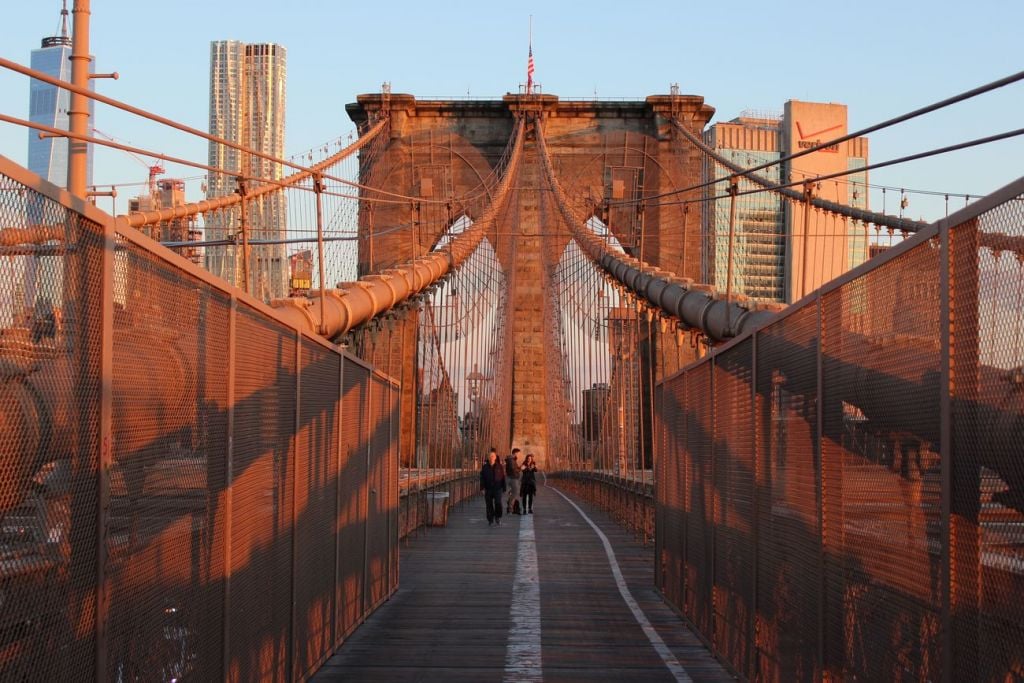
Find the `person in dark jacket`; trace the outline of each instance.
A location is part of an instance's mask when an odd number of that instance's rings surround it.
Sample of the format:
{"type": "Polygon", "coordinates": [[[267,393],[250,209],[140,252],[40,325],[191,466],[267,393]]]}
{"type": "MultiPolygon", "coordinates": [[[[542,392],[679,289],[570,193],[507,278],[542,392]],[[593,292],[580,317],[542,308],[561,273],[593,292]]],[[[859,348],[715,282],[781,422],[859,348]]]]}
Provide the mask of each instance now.
{"type": "Polygon", "coordinates": [[[484,491],[486,508],[486,514],[489,525],[500,524],[502,513],[502,502],[503,494],[506,488],[504,466],[498,459],[496,449],[492,448],[489,453],[480,473],[480,489],[484,491]]]}
{"type": "Polygon", "coordinates": [[[534,497],[536,492],[536,474],[538,470],[533,454],[531,453],[526,456],[521,473],[521,482],[520,487],[522,499],[522,510],[524,514],[532,514],[534,497]]]}

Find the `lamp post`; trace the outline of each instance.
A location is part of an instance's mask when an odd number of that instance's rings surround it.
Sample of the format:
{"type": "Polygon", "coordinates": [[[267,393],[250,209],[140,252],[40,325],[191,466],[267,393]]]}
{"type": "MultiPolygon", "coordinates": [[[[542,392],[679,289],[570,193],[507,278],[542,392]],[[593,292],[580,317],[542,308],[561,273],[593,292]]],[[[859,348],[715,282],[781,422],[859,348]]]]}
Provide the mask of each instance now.
{"type": "Polygon", "coordinates": [[[470,425],[469,435],[471,433],[469,460],[478,452],[480,435],[482,424],[482,416],[480,408],[480,404],[482,385],[488,378],[479,372],[478,365],[474,363],[473,370],[465,377],[470,403],[469,411],[470,425]]]}
{"type": "Polygon", "coordinates": [[[580,469],[577,450],[579,439],[575,423],[575,407],[570,399],[566,407],[567,423],[567,450],[567,454],[570,469],[580,469]]]}

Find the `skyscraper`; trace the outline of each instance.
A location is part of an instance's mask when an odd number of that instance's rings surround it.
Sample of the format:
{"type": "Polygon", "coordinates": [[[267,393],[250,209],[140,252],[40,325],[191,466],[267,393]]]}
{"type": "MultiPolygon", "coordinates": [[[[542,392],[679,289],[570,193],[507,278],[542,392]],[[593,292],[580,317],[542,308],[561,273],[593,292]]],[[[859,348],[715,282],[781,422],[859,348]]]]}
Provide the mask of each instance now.
{"type": "MultiPolygon", "coordinates": [[[[732,290],[760,301],[790,303],[818,287],[867,259],[867,236],[862,228],[840,218],[812,216],[809,240],[803,240],[804,219],[802,206],[788,207],[773,193],[761,193],[737,196],[734,234],[732,290]],[[809,259],[803,259],[804,243],[808,248],[809,259]],[[808,270],[806,279],[803,273],[805,263],[808,270]]],[[[786,101],[783,114],[747,112],[735,119],[710,126],[704,133],[704,142],[736,165],[749,168],[773,161],[847,133],[847,108],[843,104],[786,101]]],[[[757,174],[773,183],[791,182],[839,171],[854,171],[844,178],[828,182],[826,187],[815,188],[818,197],[860,208],[867,208],[867,172],[854,170],[867,165],[868,138],[859,137],[786,163],[765,168],[757,174]]],[[[728,202],[721,201],[705,215],[706,231],[705,279],[724,291],[727,285],[729,219],[728,202]]],[[[705,177],[727,178],[729,171],[706,164],[705,177]]],[[[741,180],[740,189],[755,188],[751,181],[741,180]]],[[[708,192],[723,193],[724,182],[708,192]]]]}
{"type": "MultiPolygon", "coordinates": [[[[38,132],[30,129],[28,133],[28,169],[60,187],[66,187],[68,151],[68,139],[60,137],[47,137],[40,139],[38,132]]],[[[31,51],[30,68],[65,81],[71,81],[71,62],[72,42],[68,32],[66,0],[61,13],[61,27],[59,35],[42,38],[40,49],[31,51]]],[[[32,122],[66,130],[69,124],[70,92],[35,79],[30,79],[30,112],[29,117],[32,122]]],[[[92,185],[93,150],[90,144],[87,157],[87,185],[92,185]]],[[[90,124],[93,117],[94,103],[90,98],[89,103],[90,124]]]]}
{"type": "MultiPolygon", "coordinates": [[[[286,85],[286,49],[278,44],[250,44],[230,40],[211,42],[209,133],[262,153],[281,158],[284,152],[286,85]]],[[[210,173],[206,196],[213,198],[237,192],[237,174],[260,179],[247,181],[250,188],[264,180],[283,178],[282,166],[211,141],[208,156],[209,165],[230,173],[210,173]]],[[[249,263],[249,291],[259,298],[266,299],[286,296],[288,291],[288,263],[284,244],[251,247],[249,263]]],[[[283,239],[287,230],[286,199],[280,192],[251,202],[247,207],[248,239],[253,240],[283,239]]],[[[217,275],[242,287],[242,261],[241,246],[206,250],[207,269],[217,275]]],[[[208,240],[227,239],[241,230],[241,211],[230,210],[206,217],[206,236],[208,240]]]]}
{"type": "MultiPolygon", "coordinates": [[[[30,318],[41,311],[60,309],[64,306],[63,259],[59,257],[31,255],[12,257],[8,265],[17,272],[18,290],[11,301],[0,303],[0,318],[6,325],[21,319],[27,314],[30,318]]],[[[61,187],[67,187],[68,137],[40,137],[37,130],[28,129],[28,169],[48,181],[61,187]]],[[[62,7],[59,34],[42,38],[40,48],[31,52],[30,67],[60,80],[71,81],[72,40],[68,31],[68,11],[66,0],[62,7]]],[[[30,121],[66,131],[69,127],[70,92],[36,79],[30,79],[29,116],[30,121]]],[[[45,222],[44,210],[45,202],[35,195],[29,194],[26,198],[26,216],[29,223],[45,222]]],[[[92,184],[93,150],[89,144],[86,165],[86,185],[92,184]]],[[[90,98],[88,107],[91,124],[95,105],[90,98]]]]}

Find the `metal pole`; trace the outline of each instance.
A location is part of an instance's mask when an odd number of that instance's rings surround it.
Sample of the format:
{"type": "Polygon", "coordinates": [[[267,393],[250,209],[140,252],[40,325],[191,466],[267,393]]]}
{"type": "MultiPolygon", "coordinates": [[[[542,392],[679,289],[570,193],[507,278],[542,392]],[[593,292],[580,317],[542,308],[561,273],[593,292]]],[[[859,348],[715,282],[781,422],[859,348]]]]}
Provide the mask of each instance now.
{"type": "Polygon", "coordinates": [[[807,295],[808,289],[809,244],[809,237],[811,205],[813,197],[813,189],[810,182],[804,184],[804,195],[803,238],[803,261],[801,293],[799,299],[807,295]]]}
{"type": "MultiPolygon", "coordinates": [[[[89,288],[89,294],[98,293],[100,313],[99,319],[101,336],[99,378],[99,455],[96,472],[97,476],[97,563],[95,680],[100,681],[106,680],[108,675],[109,635],[108,625],[110,601],[110,582],[108,574],[108,538],[110,509],[110,472],[114,462],[113,443],[113,388],[115,371],[113,356],[114,338],[113,319],[114,257],[116,236],[111,219],[102,225],[101,280],[97,289],[89,288]]],[[[82,467],[74,468],[73,474],[76,478],[84,474],[82,467]]],[[[95,339],[87,337],[81,341],[86,342],[95,339]]],[[[83,268],[77,274],[84,275],[83,268]]]]}
{"type": "MultiPolygon", "coordinates": [[[[294,422],[290,439],[292,456],[285,470],[286,486],[288,485],[287,479],[290,475],[291,508],[290,512],[291,562],[289,587],[290,599],[289,621],[286,641],[288,649],[284,659],[287,680],[295,680],[295,658],[297,647],[295,636],[298,617],[297,612],[307,606],[297,604],[296,585],[299,564],[298,527],[298,460],[304,455],[299,453],[299,435],[302,428],[302,370],[303,366],[302,347],[302,332],[296,329],[294,338],[295,348],[294,422]]],[[[307,451],[307,459],[311,457],[307,451]]]]}
{"type": "Polygon", "coordinates": [[[683,208],[683,218],[682,241],[680,260],[680,269],[679,274],[682,278],[686,276],[687,237],[690,212],[690,203],[684,203],[683,208]]]}
{"type": "MultiPolygon", "coordinates": [[[[343,469],[347,466],[346,457],[344,426],[345,415],[344,388],[346,358],[344,352],[338,351],[339,372],[338,377],[338,391],[335,397],[337,421],[337,438],[336,467],[334,481],[335,493],[334,541],[335,545],[334,564],[334,583],[332,589],[332,647],[337,647],[340,643],[344,630],[339,613],[339,598],[343,589],[341,578],[341,554],[343,550],[340,538],[341,529],[338,521],[342,519],[342,501],[343,489],[341,484],[343,469]]],[[[355,493],[358,499],[358,489],[355,493]]]]}
{"type": "MultiPolygon", "coordinates": [[[[826,574],[827,561],[825,536],[827,532],[825,521],[825,508],[829,503],[825,496],[826,475],[824,463],[823,432],[824,365],[822,349],[823,317],[823,300],[820,291],[816,297],[815,305],[816,311],[816,404],[814,441],[812,455],[815,459],[815,499],[817,515],[816,530],[818,544],[817,629],[817,660],[819,675],[825,679],[829,662],[826,640],[828,632],[826,626],[826,601],[828,584],[826,574]]],[[[841,495],[831,491],[830,496],[841,495]]],[[[809,211],[809,202],[805,209],[809,211]]]]}
{"type": "Polygon", "coordinates": [[[317,245],[318,249],[320,289],[319,299],[320,303],[320,316],[319,333],[326,335],[325,316],[325,300],[327,285],[325,278],[324,249],[323,220],[322,200],[323,184],[322,175],[316,174],[313,178],[313,188],[316,198],[317,245]]]}
{"type": "Polygon", "coordinates": [[[237,297],[232,293],[229,306],[228,316],[227,347],[228,351],[226,377],[227,387],[227,447],[225,453],[225,484],[223,520],[224,526],[224,588],[222,610],[222,680],[229,680],[231,647],[231,594],[233,567],[232,550],[233,520],[234,447],[235,441],[235,408],[236,402],[235,389],[236,359],[237,297]]]}
{"type": "Polygon", "coordinates": [[[731,328],[731,302],[733,267],[734,239],[735,231],[735,210],[736,198],[738,190],[738,178],[735,176],[731,176],[728,191],[730,197],[729,224],[727,266],[726,301],[727,305],[726,312],[726,324],[727,328],[731,328]]]}
{"type": "Polygon", "coordinates": [[[246,192],[246,180],[241,176],[236,179],[238,185],[237,192],[242,198],[240,205],[240,230],[242,237],[242,270],[243,290],[248,294],[250,293],[248,230],[248,217],[247,204],[245,200],[246,192]]]}
{"type": "MultiPolygon", "coordinates": [[[[753,462],[754,483],[752,501],[752,527],[751,532],[752,540],[750,552],[752,576],[757,577],[760,563],[760,508],[762,497],[766,488],[764,462],[764,451],[760,443],[762,416],[758,408],[758,350],[759,336],[756,330],[751,336],[751,368],[749,381],[751,420],[750,425],[754,443],[753,462]]],[[[748,643],[755,644],[757,636],[758,582],[755,577],[750,586],[748,620],[746,626],[746,635],[748,643]]],[[[758,659],[752,652],[753,647],[748,647],[745,663],[745,674],[751,680],[756,680],[758,675],[756,668],[758,659]]]]}
{"type": "MultiPolygon", "coordinates": [[[[89,24],[90,16],[90,0],[75,0],[73,11],[73,29],[71,61],[72,73],[71,80],[72,84],[84,89],[89,88],[90,70],[89,24]]],[[[69,138],[68,145],[67,190],[74,196],[82,198],[87,197],[87,164],[88,144],[79,138],[69,138]]],[[[85,137],[89,135],[89,98],[84,94],[72,92],[70,97],[69,122],[69,132],[85,137]]]]}
{"type": "Polygon", "coordinates": [[[370,560],[369,555],[370,515],[371,506],[370,497],[376,493],[372,486],[371,472],[372,420],[373,416],[372,407],[372,375],[362,373],[366,378],[364,386],[366,390],[362,394],[364,405],[360,407],[362,414],[366,416],[366,422],[359,427],[366,430],[365,446],[364,479],[362,486],[366,492],[363,511],[363,538],[361,578],[361,600],[359,622],[363,621],[368,612],[368,584],[370,560]]]}
{"type": "Polygon", "coordinates": [[[939,234],[940,246],[939,272],[940,290],[940,390],[939,395],[940,417],[940,526],[941,539],[940,558],[940,596],[941,642],[940,646],[942,679],[943,683],[951,683],[955,677],[953,620],[952,616],[951,567],[952,462],[952,408],[951,393],[954,389],[952,373],[952,348],[953,338],[951,307],[952,302],[951,281],[950,234],[948,221],[942,221],[939,234]]]}
{"type": "Polygon", "coordinates": [[[368,225],[367,235],[368,243],[368,272],[373,272],[374,268],[374,218],[375,208],[372,204],[367,207],[368,225]]]}

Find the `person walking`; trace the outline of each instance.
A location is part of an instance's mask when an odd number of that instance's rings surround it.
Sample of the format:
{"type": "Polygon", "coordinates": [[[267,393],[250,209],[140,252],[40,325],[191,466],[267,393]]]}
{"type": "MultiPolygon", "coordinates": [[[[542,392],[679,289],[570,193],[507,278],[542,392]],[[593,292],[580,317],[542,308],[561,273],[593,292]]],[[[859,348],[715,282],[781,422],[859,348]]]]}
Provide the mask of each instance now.
{"type": "Polygon", "coordinates": [[[538,470],[533,453],[528,453],[522,467],[521,478],[522,509],[524,514],[532,514],[534,497],[536,492],[536,474],[538,470]]]}
{"type": "Polygon", "coordinates": [[[508,486],[508,496],[506,502],[506,512],[510,513],[521,514],[517,509],[517,503],[519,499],[521,471],[521,467],[518,461],[518,455],[521,449],[513,448],[511,454],[505,458],[505,473],[508,486]]]}
{"type": "Polygon", "coordinates": [[[489,452],[480,472],[480,489],[484,492],[487,518],[489,526],[496,524],[500,525],[500,521],[502,514],[502,503],[506,487],[504,466],[499,462],[496,449],[492,447],[489,452]]]}

